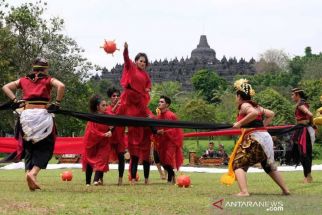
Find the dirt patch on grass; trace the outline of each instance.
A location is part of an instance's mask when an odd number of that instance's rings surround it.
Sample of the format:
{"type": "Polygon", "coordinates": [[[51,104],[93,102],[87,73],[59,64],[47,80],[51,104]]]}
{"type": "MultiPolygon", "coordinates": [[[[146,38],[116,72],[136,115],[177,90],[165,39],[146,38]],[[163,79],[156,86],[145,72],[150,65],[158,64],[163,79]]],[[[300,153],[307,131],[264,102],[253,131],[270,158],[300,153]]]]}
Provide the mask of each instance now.
{"type": "Polygon", "coordinates": [[[23,213],[38,214],[51,214],[55,213],[55,210],[51,208],[38,206],[36,203],[32,203],[24,201],[25,202],[17,201],[11,201],[3,199],[0,199],[0,209],[1,213],[6,214],[19,214],[23,213]]]}

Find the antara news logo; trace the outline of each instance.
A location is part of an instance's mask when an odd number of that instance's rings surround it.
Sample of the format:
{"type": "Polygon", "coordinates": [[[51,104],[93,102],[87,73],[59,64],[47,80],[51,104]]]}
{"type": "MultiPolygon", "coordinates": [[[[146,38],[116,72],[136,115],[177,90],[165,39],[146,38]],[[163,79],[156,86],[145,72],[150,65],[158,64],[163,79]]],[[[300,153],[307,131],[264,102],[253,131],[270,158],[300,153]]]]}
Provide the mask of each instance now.
{"type": "Polygon", "coordinates": [[[284,211],[284,205],[282,201],[226,201],[225,203],[224,198],[222,198],[212,203],[212,206],[217,209],[223,210],[225,208],[262,208],[269,212],[280,212],[284,211]]]}

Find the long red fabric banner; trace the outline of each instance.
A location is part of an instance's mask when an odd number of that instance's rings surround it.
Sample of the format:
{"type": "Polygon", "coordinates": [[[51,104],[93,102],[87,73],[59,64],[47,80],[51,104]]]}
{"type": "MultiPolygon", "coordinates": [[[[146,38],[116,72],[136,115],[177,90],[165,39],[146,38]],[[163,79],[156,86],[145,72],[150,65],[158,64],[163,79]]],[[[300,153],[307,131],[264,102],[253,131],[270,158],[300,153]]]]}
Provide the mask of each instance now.
{"type": "MultiPolygon", "coordinates": [[[[83,146],[83,137],[57,137],[55,146],[54,150],[54,154],[82,154],[83,146]]],[[[3,153],[10,153],[16,151],[18,143],[16,139],[12,138],[4,137],[5,138],[0,138],[0,152],[3,153]]]]}
{"type": "MultiPolygon", "coordinates": [[[[193,137],[212,136],[231,136],[240,135],[241,133],[241,129],[226,129],[224,130],[213,131],[205,132],[196,132],[186,133],[185,132],[184,137],[193,137]]],[[[292,125],[284,125],[282,126],[272,126],[264,128],[257,128],[260,130],[267,129],[273,129],[275,130],[288,128],[294,126],[292,125]]]]}
{"type": "MultiPolygon", "coordinates": [[[[82,154],[83,150],[83,137],[57,137],[55,146],[54,150],[54,154],[82,154]]],[[[196,132],[186,133],[185,132],[184,137],[209,136],[229,136],[240,135],[242,130],[238,129],[226,129],[224,130],[213,131],[207,132],[196,132]]],[[[5,138],[0,138],[0,153],[10,153],[16,151],[18,143],[16,139],[12,138],[4,137],[5,138]]],[[[277,126],[267,127],[267,129],[279,129],[288,128],[292,125],[287,125],[285,126],[277,126]]]]}

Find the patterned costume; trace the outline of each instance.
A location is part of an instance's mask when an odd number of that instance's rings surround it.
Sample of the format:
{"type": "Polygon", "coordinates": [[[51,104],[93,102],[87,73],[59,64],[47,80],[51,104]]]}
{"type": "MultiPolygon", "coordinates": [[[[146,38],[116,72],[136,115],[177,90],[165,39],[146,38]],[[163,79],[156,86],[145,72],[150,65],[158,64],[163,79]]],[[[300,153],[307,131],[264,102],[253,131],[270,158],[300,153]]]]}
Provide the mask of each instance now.
{"type": "MultiPolygon", "coordinates": [[[[263,130],[249,129],[246,133],[241,143],[238,147],[235,157],[233,161],[233,169],[235,170],[241,168],[247,171],[249,167],[257,163],[260,163],[267,174],[273,170],[276,170],[276,166],[274,164],[274,160],[273,141],[270,135],[267,131],[263,130]]],[[[263,127],[262,118],[262,113],[260,113],[255,120],[242,127],[263,127]]],[[[243,120],[244,115],[238,114],[237,121],[243,120]]]]}

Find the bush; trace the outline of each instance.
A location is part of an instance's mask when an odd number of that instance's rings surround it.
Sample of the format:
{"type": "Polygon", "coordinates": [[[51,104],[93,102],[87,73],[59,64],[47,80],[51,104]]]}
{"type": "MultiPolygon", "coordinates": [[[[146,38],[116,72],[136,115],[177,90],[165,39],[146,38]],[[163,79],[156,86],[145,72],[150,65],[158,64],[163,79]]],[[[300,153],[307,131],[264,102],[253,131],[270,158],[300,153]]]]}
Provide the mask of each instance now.
{"type": "Polygon", "coordinates": [[[322,160],[322,144],[318,143],[315,143],[313,147],[312,156],[314,161],[315,160],[322,160]]]}

